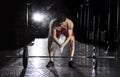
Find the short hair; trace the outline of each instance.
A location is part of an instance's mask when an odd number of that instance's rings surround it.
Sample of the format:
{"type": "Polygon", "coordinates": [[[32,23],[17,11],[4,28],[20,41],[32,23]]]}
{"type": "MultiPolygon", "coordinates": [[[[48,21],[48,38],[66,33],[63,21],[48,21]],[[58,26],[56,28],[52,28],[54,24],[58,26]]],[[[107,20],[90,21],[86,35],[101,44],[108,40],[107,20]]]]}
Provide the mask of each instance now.
{"type": "Polygon", "coordinates": [[[66,17],[67,18],[65,14],[61,13],[57,13],[56,16],[56,22],[59,24],[64,21],[65,21],[66,17]]]}

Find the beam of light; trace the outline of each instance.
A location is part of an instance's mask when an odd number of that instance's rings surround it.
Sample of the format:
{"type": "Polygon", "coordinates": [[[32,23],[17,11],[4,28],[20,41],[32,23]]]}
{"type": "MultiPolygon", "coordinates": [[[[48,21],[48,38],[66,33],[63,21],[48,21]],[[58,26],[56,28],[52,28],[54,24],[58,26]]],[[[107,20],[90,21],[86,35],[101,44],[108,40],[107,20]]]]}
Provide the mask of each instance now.
{"type": "Polygon", "coordinates": [[[95,69],[92,69],[92,77],[95,77],[96,75],[96,74],[95,71],[96,73],[95,69]]]}
{"type": "Polygon", "coordinates": [[[36,22],[40,22],[44,21],[45,15],[43,13],[35,12],[37,13],[33,13],[32,19],[36,22]]]}
{"type": "MultiPolygon", "coordinates": [[[[29,46],[29,56],[48,56],[49,54],[48,55],[47,42],[47,37],[46,39],[42,39],[36,38],[34,42],[34,45],[33,46],[29,46]]],[[[40,58],[38,57],[34,58],[32,58],[32,63],[33,67],[38,68],[42,66],[44,65],[41,65],[41,61],[42,62],[40,58]]]]}
{"type": "Polygon", "coordinates": [[[36,11],[32,13],[32,24],[34,25],[31,25],[35,28],[39,29],[48,27],[49,22],[52,17],[52,15],[48,12],[44,11],[40,10],[42,11],[36,11]]]}

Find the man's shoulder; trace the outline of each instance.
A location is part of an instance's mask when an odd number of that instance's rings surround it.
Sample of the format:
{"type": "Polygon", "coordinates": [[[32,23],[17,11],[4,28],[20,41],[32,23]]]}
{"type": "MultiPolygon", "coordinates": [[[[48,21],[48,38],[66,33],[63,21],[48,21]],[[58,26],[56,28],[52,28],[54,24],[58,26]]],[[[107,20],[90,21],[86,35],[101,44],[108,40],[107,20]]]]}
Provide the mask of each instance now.
{"type": "Polygon", "coordinates": [[[50,25],[53,26],[55,24],[56,20],[57,19],[53,19],[50,21],[50,25]]]}
{"type": "Polygon", "coordinates": [[[73,21],[69,18],[67,18],[67,20],[69,23],[73,23],[73,21]]]}
{"type": "Polygon", "coordinates": [[[67,20],[68,24],[68,28],[73,28],[74,24],[72,20],[68,18],[67,20]]]}
{"type": "Polygon", "coordinates": [[[57,20],[55,18],[51,20],[50,23],[53,23],[57,20]]]}

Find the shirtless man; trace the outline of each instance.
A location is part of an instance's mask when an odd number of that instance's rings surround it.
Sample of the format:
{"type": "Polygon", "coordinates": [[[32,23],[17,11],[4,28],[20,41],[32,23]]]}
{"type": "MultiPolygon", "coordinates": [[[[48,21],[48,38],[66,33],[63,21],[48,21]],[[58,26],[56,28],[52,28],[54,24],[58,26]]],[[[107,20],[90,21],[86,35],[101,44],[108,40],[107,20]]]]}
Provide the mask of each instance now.
{"type": "Polygon", "coordinates": [[[73,31],[74,26],[73,21],[66,17],[67,16],[62,15],[58,15],[57,17],[50,22],[50,28],[51,26],[50,31],[51,31],[48,37],[48,48],[50,59],[50,60],[46,66],[49,67],[50,67],[54,66],[53,57],[52,58],[54,51],[53,53],[53,48],[52,44],[53,40],[60,48],[61,52],[62,53],[65,46],[69,43],[70,43],[70,56],[71,56],[70,60],[68,64],[69,67],[74,68],[75,66],[74,61],[73,63],[73,59],[75,48],[75,39],[73,31]],[[61,34],[65,35],[66,37],[65,41],[63,41],[65,42],[61,44],[59,41],[59,38],[61,34]]]}

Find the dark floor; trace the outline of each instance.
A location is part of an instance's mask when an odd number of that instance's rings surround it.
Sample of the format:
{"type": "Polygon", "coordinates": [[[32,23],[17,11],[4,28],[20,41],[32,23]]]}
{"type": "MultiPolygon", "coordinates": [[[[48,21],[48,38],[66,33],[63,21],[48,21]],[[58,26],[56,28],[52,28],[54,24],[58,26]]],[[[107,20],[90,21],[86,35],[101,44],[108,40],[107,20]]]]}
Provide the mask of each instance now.
{"type": "MultiPolygon", "coordinates": [[[[0,77],[120,77],[120,72],[119,74],[120,68],[120,62],[115,58],[108,58],[110,59],[104,58],[99,58],[98,61],[98,67],[95,71],[95,69],[93,69],[93,59],[91,58],[86,58],[87,56],[91,56],[93,52],[93,46],[91,45],[86,44],[76,41],[76,47],[74,61],[77,66],[77,68],[72,68],[68,67],[69,55],[69,43],[65,48],[63,53],[61,56],[58,46],[54,43],[53,42],[55,53],[53,54],[57,57],[54,58],[55,66],[56,67],[47,68],[46,65],[47,64],[49,60],[48,56],[47,43],[47,37],[46,39],[42,39],[36,38],[33,45],[28,45],[29,57],[28,61],[28,65],[27,69],[24,69],[22,63],[22,59],[23,49],[21,48],[17,50],[13,51],[7,51],[9,50],[4,51],[0,51],[0,77]]],[[[106,57],[106,53],[104,49],[99,49],[99,55],[103,57],[106,57]]]]}

